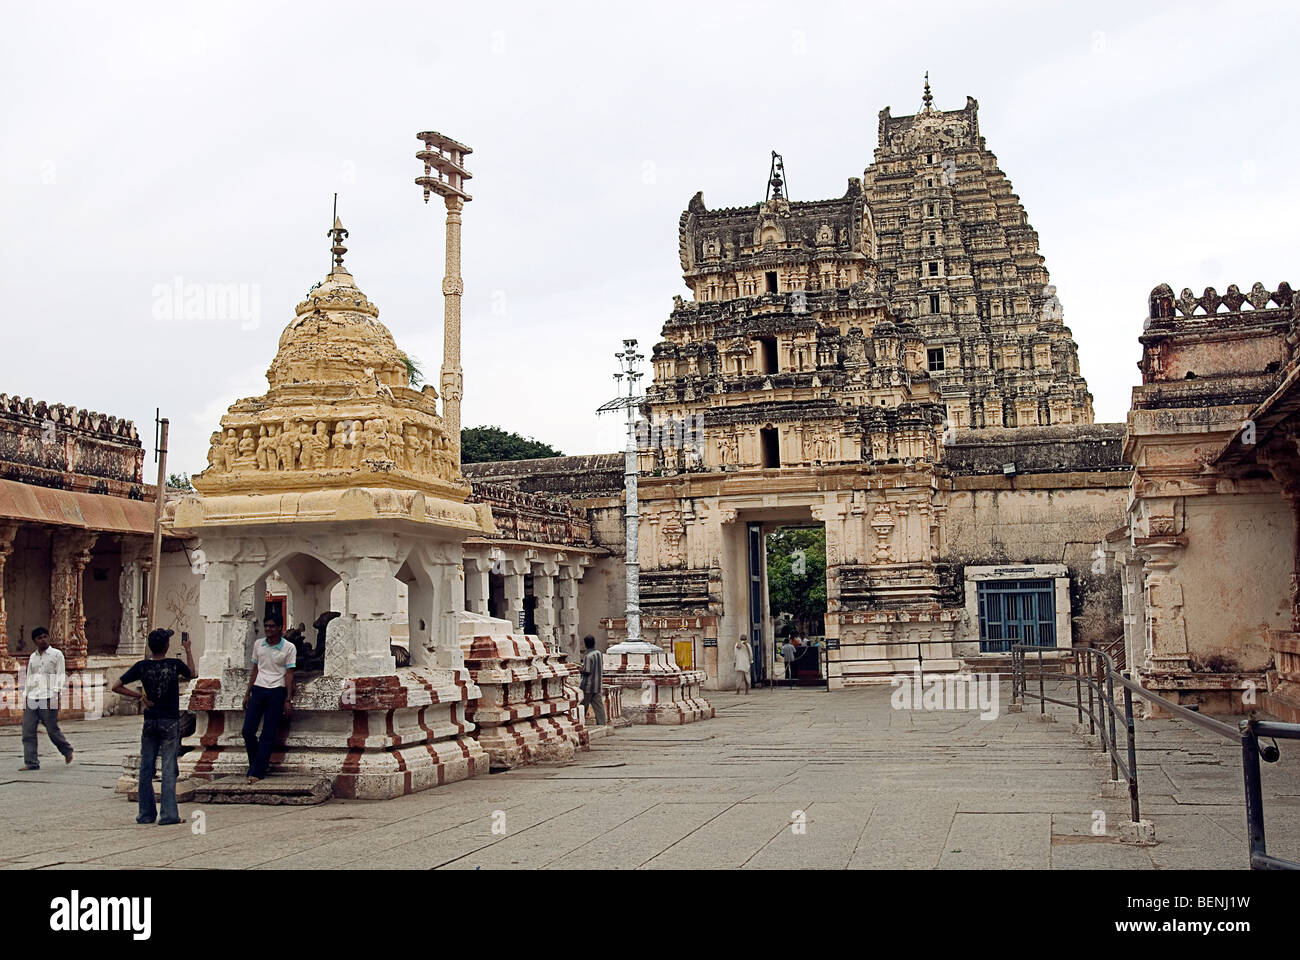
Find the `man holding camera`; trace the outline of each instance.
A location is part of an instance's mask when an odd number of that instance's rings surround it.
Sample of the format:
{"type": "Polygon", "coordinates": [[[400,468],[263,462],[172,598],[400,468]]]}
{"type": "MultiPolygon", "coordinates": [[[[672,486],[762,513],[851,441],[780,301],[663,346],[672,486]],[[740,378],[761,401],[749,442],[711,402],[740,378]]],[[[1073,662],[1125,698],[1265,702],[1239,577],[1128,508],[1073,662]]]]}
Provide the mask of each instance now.
{"type": "Polygon", "coordinates": [[[183,634],[184,661],[167,657],[172,630],[155,628],[148,636],[149,657],[133,664],[112,687],[115,693],[141,701],[145,708],[141,740],[137,823],[167,825],[180,823],[176,794],[178,771],[177,758],[180,739],[179,688],[180,679],[191,680],[196,673],[189,638],[183,634]],[[157,816],[152,777],[161,758],[161,818],[157,816]],[[126,685],[138,681],[143,690],[138,693],[126,685]]]}

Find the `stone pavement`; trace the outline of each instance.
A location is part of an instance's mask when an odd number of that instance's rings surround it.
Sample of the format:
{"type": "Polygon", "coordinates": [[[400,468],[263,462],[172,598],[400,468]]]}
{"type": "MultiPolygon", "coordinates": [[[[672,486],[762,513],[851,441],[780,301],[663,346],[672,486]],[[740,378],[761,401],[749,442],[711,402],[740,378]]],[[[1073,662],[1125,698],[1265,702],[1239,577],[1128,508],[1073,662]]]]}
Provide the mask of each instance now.
{"type": "MultiPolygon", "coordinates": [[[[201,810],[205,829],[134,825],[134,805],[112,794],[123,754],[133,750],[140,720],[119,717],[64,725],[78,755],[68,768],[41,734],[42,770],[22,774],[18,727],[0,727],[0,819],[0,866],[7,868],[509,868],[1243,868],[1247,859],[1238,747],[1175,721],[1143,721],[1138,733],[1144,818],[1154,819],[1158,845],[1141,847],[1118,843],[1114,828],[1127,817],[1127,795],[1100,797],[1107,771],[1071,730],[1073,712],[1054,707],[1060,722],[1043,724],[1027,713],[1007,714],[1009,692],[1003,683],[1001,716],[984,721],[974,712],[894,711],[888,686],[836,692],[800,689],[758,690],[748,697],[715,692],[716,720],[679,727],[632,727],[600,740],[570,766],[520,768],[384,802],[338,801],[307,807],[181,804],[182,818],[201,810]],[[1095,811],[1105,812],[1109,835],[1092,835],[1095,811]]],[[[1300,858],[1300,745],[1282,743],[1283,760],[1264,769],[1270,853],[1300,858]]]]}

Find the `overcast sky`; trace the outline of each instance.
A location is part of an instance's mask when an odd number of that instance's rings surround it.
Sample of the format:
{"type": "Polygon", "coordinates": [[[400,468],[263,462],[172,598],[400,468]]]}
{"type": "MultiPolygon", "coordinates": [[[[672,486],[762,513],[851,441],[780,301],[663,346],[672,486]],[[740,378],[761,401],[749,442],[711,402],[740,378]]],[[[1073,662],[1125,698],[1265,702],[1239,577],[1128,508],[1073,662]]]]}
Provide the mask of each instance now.
{"type": "Polygon", "coordinates": [[[435,128],[475,148],[464,232],[464,425],[499,424],[577,454],[621,448],[621,425],[593,413],[613,392],[614,354],[624,336],[638,336],[648,355],[678,293],[684,293],[677,247],[678,216],[697,189],[711,208],[761,201],[772,148],[784,154],[792,200],[835,198],[873,159],[879,109],[914,113],[929,69],[937,108],[959,109],[969,93],[981,102],[980,128],[1028,212],[1076,340],[1099,420],[1123,420],[1137,376],[1138,339],[1151,287],[1300,284],[1296,246],[1299,71],[1295,5],[1237,3],[925,3],[664,3],[631,5],[308,3],[22,4],[9,7],[0,47],[0,285],[4,306],[0,391],[131,417],[150,446],[155,406],[172,420],[172,468],[190,473],[204,468],[208,436],[232,400],[261,393],[280,333],[307,290],[327,272],[331,195],[350,234],[347,265],[399,342],[435,379],[441,356],[443,206],[421,203],[415,132],[435,128]],[[240,285],[248,310],[192,317],[167,298],[175,285],[240,285]]]}

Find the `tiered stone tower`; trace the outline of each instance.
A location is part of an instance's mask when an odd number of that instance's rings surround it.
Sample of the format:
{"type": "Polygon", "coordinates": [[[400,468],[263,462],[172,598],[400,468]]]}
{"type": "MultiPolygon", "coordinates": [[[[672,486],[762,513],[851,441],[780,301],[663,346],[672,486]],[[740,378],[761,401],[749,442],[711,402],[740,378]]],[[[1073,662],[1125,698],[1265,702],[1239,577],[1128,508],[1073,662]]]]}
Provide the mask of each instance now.
{"type": "Polygon", "coordinates": [[[927,344],[927,368],[937,382],[952,427],[1007,427],[1092,423],[1091,396],[1079,371],[1076,347],[1038,249],[1038,238],[1009,182],[978,130],[978,103],[971,97],[960,111],[935,111],[927,77],[922,111],[912,116],[892,117],[888,106],[880,112],[876,160],[865,172],[866,198],[876,233],[880,284],[896,313],[913,317],[927,344]]]}
{"type": "Polygon", "coordinates": [[[954,663],[951,644],[966,616],[943,539],[947,484],[941,464],[942,439],[961,429],[1090,425],[1094,414],[1077,353],[1024,211],[979,133],[976,101],[955,112],[934,110],[927,78],[921,111],[901,118],[882,110],[875,162],[838,199],[794,202],[787,197],[781,160],[775,154],[766,199],[749,207],[709,210],[697,192],[679,221],[680,259],[692,300],[678,297],[653,353],[654,377],[644,404],[653,430],[641,455],[641,605],[646,638],[665,644],[678,637],[703,635],[703,667],[714,677],[729,677],[730,648],[743,632],[770,658],[772,649],[765,583],[764,534],[782,524],[824,525],[827,539],[827,638],[842,663],[857,659],[854,673],[891,670],[890,660],[915,660],[921,643],[929,669],[954,663]]]}

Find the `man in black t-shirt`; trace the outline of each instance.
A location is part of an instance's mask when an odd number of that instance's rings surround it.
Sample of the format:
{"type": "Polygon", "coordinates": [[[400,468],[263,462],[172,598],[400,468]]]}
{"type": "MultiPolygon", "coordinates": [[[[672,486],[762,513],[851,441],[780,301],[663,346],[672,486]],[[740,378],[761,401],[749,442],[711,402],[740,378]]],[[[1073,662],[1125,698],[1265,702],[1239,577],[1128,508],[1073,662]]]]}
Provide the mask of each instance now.
{"type": "Polygon", "coordinates": [[[181,678],[191,680],[196,673],[189,639],[182,640],[186,661],[166,657],[173,630],[155,629],[148,636],[150,656],[133,664],[113,687],[115,693],[141,700],[145,708],[141,742],[137,823],[166,825],[180,823],[176,797],[177,757],[179,742],[179,684],[181,678]],[[162,769],[161,818],[157,818],[153,785],[154,770],[161,755],[162,769]],[[126,685],[140,681],[143,692],[137,693],[126,685]]]}

